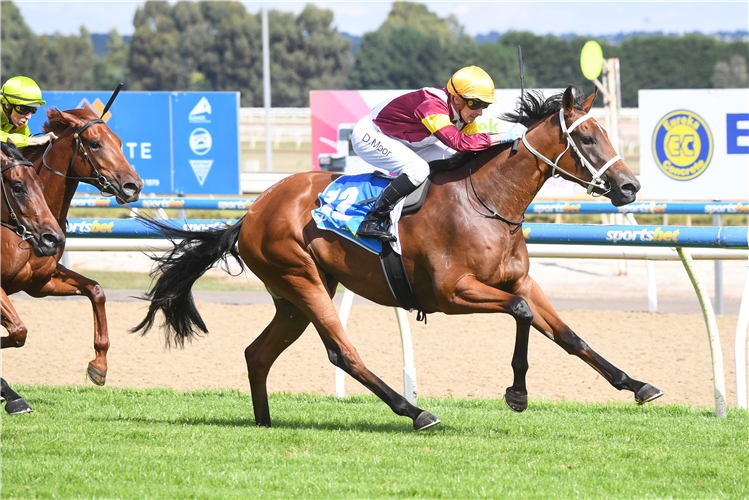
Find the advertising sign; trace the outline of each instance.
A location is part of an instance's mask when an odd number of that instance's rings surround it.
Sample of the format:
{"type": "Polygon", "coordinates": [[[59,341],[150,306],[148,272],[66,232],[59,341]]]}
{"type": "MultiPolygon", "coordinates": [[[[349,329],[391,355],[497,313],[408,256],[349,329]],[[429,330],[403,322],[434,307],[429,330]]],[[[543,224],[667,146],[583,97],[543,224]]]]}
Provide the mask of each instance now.
{"type": "MultiPolygon", "coordinates": [[[[120,92],[104,119],[108,127],[121,139],[123,154],[144,181],[143,193],[170,194],[240,194],[238,109],[239,95],[233,92],[120,92]]],[[[42,108],[55,108],[64,110],[88,106],[100,115],[112,92],[45,92],[46,105],[42,108]]],[[[32,134],[41,132],[45,114],[39,113],[30,123],[32,134]]],[[[98,193],[94,187],[80,183],[77,191],[87,193],[98,193]]]]}
{"type": "MultiPolygon", "coordinates": [[[[312,168],[319,171],[321,163],[330,163],[331,158],[340,162],[339,169],[348,174],[354,174],[371,171],[372,167],[356,156],[349,144],[349,136],[353,127],[359,119],[365,116],[380,102],[397,97],[412,90],[367,90],[363,91],[310,91],[310,98],[312,137],[312,168]]],[[[477,120],[480,132],[497,133],[507,131],[513,124],[500,120],[499,116],[516,108],[520,95],[520,89],[495,89],[495,96],[497,103],[490,105],[477,120]]],[[[577,192],[574,184],[560,178],[548,180],[539,194],[540,197],[556,198],[573,197],[577,192]]],[[[542,90],[546,96],[562,90],[542,90]]]]}
{"type": "Polygon", "coordinates": [[[640,197],[645,200],[744,201],[749,199],[749,93],[744,89],[697,89],[693,90],[639,90],[640,128],[640,179],[642,186],[640,197]]]}

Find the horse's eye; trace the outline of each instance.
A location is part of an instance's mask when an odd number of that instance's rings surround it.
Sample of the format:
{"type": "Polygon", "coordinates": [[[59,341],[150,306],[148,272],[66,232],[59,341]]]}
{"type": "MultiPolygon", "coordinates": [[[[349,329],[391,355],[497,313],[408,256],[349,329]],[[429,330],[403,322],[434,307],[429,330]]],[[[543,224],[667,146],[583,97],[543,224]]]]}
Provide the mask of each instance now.
{"type": "Polygon", "coordinates": [[[582,140],[582,143],[586,145],[590,145],[595,143],[595,141],[592,136],[583,136],[581,140],[582,140]]]}
{"type": "Polygon", "coordinates": [[[96,140],[94,140],[90,142],[90,147],[93,149],[99,149],[101,146],[100,142],[96,140]]]}
{"type": "Polygon", "coordinates": [[[17,182],[12,184],[11,189],[14,196],[21,196],[25,194],[26,193],[26,189],[24,184],[20,182],[17,182]]]}

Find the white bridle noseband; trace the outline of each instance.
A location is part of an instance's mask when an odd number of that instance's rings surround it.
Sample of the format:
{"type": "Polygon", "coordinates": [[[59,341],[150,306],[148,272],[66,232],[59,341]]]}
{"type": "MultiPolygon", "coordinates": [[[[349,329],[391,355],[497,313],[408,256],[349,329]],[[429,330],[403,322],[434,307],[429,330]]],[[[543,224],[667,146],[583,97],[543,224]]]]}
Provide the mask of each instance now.
{"type": "Polygon", "coordinates": [[[569,177],[589,186],[587,192],[590,195],[596,187],[600,188],[605,191],[602,195],[606,193],[605,188],[605,183],[602,179],[603,174],[607,171],[608,168],[621,159],[620,155],[616,155],[608,161],[598,170],[581,154],[571,136],[572,131],[579,125],[585,121],[593,117],[588,113],[577,120],[567,129],[564,117],[564,108],[561,108],[559,114],[560,122],[563,134],[567,141],[567,147],[553,162],[531,147],[526,138],[526,134],[523,133],[522,140],[527,149],[535,156],[543,161],[547,164],[552,167],[552,176],[557,177],[563,173],[569,177]],[[592,176],[592,180],[590,182],[580,179],[573,175],[561,169],[558,165],[559,160],[570,148],[575,152],[584,167],[588,169],[592,176]]]}

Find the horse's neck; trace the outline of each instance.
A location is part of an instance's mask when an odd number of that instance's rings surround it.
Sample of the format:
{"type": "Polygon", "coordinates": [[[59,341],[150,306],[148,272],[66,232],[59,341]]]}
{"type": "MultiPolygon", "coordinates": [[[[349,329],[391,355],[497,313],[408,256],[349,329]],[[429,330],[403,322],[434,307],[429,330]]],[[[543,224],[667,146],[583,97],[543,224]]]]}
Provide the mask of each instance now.
{"type": "Polygon", "coordinates": [[[503,150],[481,167],[477,172],[474,168],[473,179],[474,188],[484,202],[498,214],[508,219],[515,221],[521,220],[526,210],[541,188],[548,177],[547,169],[538,167],[532,154],[524,148],[520,148],[517,153],[511,153],[509,149],[503,150]]]}
{"type": "MultiPolygon", "coordinates": [[[[532,153],[526,147],[522,146],[513,154],[510,149],[503,149],[483,166],[475,176],[482,185],[481,197],[485,191],[493,203],[488,206],[500,208],[494,212],[512,220],[520,220],[529,206],[545,183],[552,176],[551,167],[532,153]]],[[[541,139],[537,149],[548,158],[556,158],[564,149],[564,144],[556,139],[557,135],[553,135],[554,126],[548,131],[549,124],[539,125],[545,129],[533,134],[533,139],[541,139]]]]}
{"type": "Polygon", "coordinates": [[[43,155],[38,160],[38,174],[44,186],[44,197],[52,213],[63,228],[64,226],[72,199],[77,189],[79,181],[67,178],[66,176],[70,175],[70,156],[63,153],[62,155],[54,145],[47,158],[53,158],[51,168],[62,175],[56,174],[43,165],[43,155]]]}

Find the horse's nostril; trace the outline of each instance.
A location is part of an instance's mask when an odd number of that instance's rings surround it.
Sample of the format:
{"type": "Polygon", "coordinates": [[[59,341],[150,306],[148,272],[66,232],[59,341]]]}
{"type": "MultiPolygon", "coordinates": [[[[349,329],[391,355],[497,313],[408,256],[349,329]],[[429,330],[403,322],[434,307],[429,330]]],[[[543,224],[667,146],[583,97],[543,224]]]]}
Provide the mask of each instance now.
{"type": "Polygon", "coordinates": [[[639,186],[635,186],[637,185],[630,183],[628,183],[621,186],[621,188],[622,192],[631,194],[633,195],[637,193],[639,189],[639,186]]]}
{"type": "Polygon", "coordinates": [[[55,235],[50,233],[46,233],[44,234],[43,234],[41,239],[46,246],[57,248],[60,244],[60,239],[55,235]]]}
{"type": "Polygon", "coordinates": [[[125,183],[123,187],[123,191],[127,194],[131,196],[135,194],[139,193],[140,189],[135,183],[125,183]]]}

